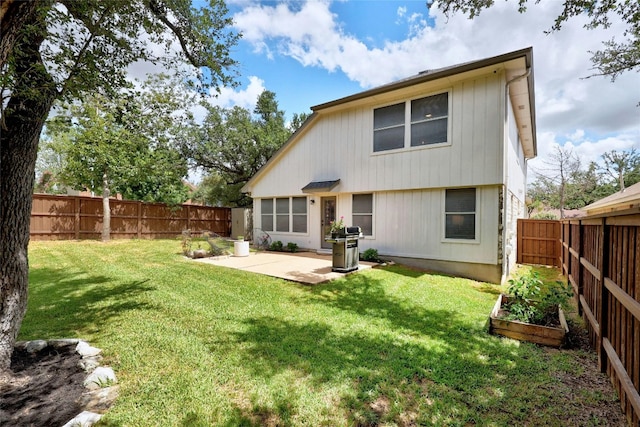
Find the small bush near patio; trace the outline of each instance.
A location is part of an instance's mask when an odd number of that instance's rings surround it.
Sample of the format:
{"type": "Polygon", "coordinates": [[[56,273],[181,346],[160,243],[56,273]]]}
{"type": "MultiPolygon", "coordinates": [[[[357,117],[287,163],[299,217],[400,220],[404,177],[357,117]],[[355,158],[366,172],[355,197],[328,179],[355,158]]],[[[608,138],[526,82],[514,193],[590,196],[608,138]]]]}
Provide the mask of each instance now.
{"type": "Polygon", "coordinates": [[[502,287],[394,266],[360,272],[326,284],[310,287],[264,276],[191,261],[180,254],[180,241],[151,241],[75,242],[31,242],[30,247],[30,282],[28,310],[19,339],[81,337],[104,350],[105,363],[116,370],[121,395],[100,423],[106,426],[287,426],[444,425],[448,426],[577,425],[625,425],[607,377],[597,372],[594,354],[583,350],[554,350],[487,334],[487,317],[502,287]]]}
{"type": "Polygon", "coordinates": [[[363,261],[376,262],[380,262],[380,260],[379,255],[377,250],[372,248],[369,248],[364,251],[360,256],[360,257],[363,261]]]}

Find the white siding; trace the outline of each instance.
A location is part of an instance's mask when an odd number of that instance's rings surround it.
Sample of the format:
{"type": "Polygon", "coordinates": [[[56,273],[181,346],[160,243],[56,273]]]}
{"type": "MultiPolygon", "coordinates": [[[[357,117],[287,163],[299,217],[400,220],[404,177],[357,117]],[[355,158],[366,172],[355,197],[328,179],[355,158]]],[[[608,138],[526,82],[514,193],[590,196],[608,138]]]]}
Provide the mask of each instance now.
{"type": "MultiPolygon", "coordinates": [[[[444,239],[444,189],[384,192],[375,194],[374,223],[375,234],[373,238],[366,238],[360,242],[361,251],[370,248],[377,249],[380,254],[415,258],[493,264],[497,264],[498,220],[498,187],[478,187],[477,228],[478,242],[448,241],[444,239]]],[[[351,219],[350,204],[350,196],[347,196],[342,204],[345,208],[339,214],[351,219]]]]}
{"type": "Polygon", "coordinates": [[[373,109],[379,107],[376,104],[331,114],[322,115],[300,140],[291,145],[269,169],[252,186],[253,197],[300,194],[301,187],[312,181],[342,179],[336,191],[343,192],[382,191],[479,185],[493,185],[502,183],[503,175],[502,147],[503,143],[504,104],[502,74],[492,74],[456,84],[452,87],[418,87],[412,98],[450,89],[451,114],[449,118],[451,129],[451,144],[446,146],[422,147],[386,153],[373,153],[373,109]]]}
{"type": "MultiPolygon", "coordinates": [[[[329,114],[322,112],[297,140],[290,144],[251,184],[254,207],[255,226],[260,228],[260,197],[299,196],[302,188],[310,182],[341,179],[339,185],[326,195],[337,196],[337,217],[344,216],[347,225],[351,225],[351,198],[353,193],[374,193],[374,236],[361,241],[361,250],[374,247],[382,255],[499,265],[499,191],[505,183],[505,154],[505,111],[504,74],[499,72],[455,83],[432,82],[414,87],[411,92],[404,91],[402,98],[393,98],[385,94],[384,104],[374,103],[329,114]],[[446,145],[421,147],[384,153],[373,153],[373,109],[382,106],[443,92],[450,91],[450,142],[446,145]],[[477,216],[477,240],[473,242],[448,241],[444,239],[444,190],[458,187],[476,187],[478,195],[477,216]]],[[[297,243],[300,247],[320,249],[321,194],[308,195],[308,234],[270,233],[273,240],[297,243]]]]}
{"type": "Polygon", "coordinates": [[[511,103],[509,101],[507,110],[508,112],[506,152],[506,173],[505,180],[508,190],[512,192],[517,198],[524,202],[525,198],[525,194],[527,173],[527,167],[523,149],[518,134],[517,126],[513,112],[511,103]]]}

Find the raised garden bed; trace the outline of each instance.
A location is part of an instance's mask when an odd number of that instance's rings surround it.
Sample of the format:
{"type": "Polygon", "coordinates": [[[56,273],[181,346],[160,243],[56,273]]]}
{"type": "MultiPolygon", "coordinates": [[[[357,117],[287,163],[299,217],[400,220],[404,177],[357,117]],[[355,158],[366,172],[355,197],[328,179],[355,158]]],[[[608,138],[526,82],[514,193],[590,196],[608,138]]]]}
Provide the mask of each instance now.
{"type": "Polygon", "coordinates": [[[559,325],[556,327],[545,326],[522,322],[515,320],[507,320],[503,318],[505,313],[503,306],[509,302],[509,297],[500,293],[492,311],[490,317],[490,333],[520,340],[548,346],[559,347],[562,345],[565,336],[569,329],[563,311],[559,305],[558,310],[558,317],[559,325]]]}

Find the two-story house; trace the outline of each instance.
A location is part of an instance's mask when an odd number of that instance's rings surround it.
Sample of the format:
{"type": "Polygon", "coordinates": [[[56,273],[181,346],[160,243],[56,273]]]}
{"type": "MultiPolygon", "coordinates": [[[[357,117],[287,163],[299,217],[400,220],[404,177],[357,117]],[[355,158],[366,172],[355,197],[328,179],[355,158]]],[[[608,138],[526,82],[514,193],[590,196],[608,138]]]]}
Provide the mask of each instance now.
{"type": "Polygon", "coordinates": [[[343,216],[345,224],[361,226],[365,237],[360,243],[361,250],[374,247],[381,256],[406,264],[492,282],[501,282],[516,257],[516,219],[525,215],[525,193],[527,160],[536,156],[536,130],[532,49],[528,48],[498,56],[435,70],[427,70],[406,79],[312,107],[313,115],[242,189],[253,197],[254,226],[263,229],[275,240],[297,243],[300,247],[321,251],[332,247],[325,241],[330,221],[343,216]]]}

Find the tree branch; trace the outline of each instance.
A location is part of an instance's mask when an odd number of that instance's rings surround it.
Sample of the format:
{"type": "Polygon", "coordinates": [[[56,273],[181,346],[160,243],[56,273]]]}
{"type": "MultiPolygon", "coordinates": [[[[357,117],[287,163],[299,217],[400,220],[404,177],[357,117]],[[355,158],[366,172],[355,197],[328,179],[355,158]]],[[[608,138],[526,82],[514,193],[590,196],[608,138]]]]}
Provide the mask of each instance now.
{"type": "Polygon", "coordinates": [[[78,20],[84,23],[90,35],[85,42],[76,56],[75,61],[68,75],[62,84],[62,88],[59,92],[59,96],[62,97],[67,92],[69,83],[80,68],[79,66],[86,52],[97,35],[96,30],[103,22],[112,7],[111,2],[107,2],[107,5],[101,14],[98,20],[94,23],[88,18],[80,14],[78,10],[73,5],[73,1],[65,1],[64,3],[71,15],[78,20]]]}
{"type": "Polygon", "coordinates": [[[191,52],[186,39],[181,30],[168,19],[164,5],[160,4],[158,0],[149,0],[147,3],[149,10],[163,23],[170,29],[177,38],[186,57],[193,66],[198,67],[205,66],[206,64],[200,62],[191,52]]]}

